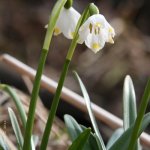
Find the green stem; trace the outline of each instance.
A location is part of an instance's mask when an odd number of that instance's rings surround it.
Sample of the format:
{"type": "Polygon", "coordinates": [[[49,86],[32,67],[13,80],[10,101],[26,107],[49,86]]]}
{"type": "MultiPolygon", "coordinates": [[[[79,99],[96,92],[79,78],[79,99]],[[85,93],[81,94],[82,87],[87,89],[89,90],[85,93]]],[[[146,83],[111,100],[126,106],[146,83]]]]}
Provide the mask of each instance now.
{"type": "Polygon", "coordinates": [[[128,148],[128,150],[133,150],[135,146],[136,141],[138,138],[139,132],[143,118],[148,104],[150,97],[150,79],[149,79],[145,89],[144,94],[142,98],[141,105],[140,103],[140,108],[138,114],[135,124],[134,128],[133,129],[130,142],[128,148]]]}
{"type": "Polygon", "coordinates": [[[77,45],[78,36],[77,35],[74,39],[75,42],[72,42],[67,54],[66,59],[70,60],[71,62],[74,52],[74,51],[77,45]]]}
{"type": "Polygon", "coordinates": [[[68,71],[69,65],[71,61],[75,48],[77,44],[77,37],[75,37],[72,42],[66,57],[65,63],[64,63],[62,71],[58,84],[56,91],[56,93],[53,99],[51,108],[49,114],[48,118],[44,132],[41,143],[40,150],[46,150],[46,149],[48,142],[49,137],[51,130],[53,122],[57,109],[60,99],[60,97],[63,85],[68,71]]]}
{"type": "Polygon", "coordinates": [[[59,81],[55,96],[54,96],[51,108],[47,122],[44,132],[41,144],[40,150],[46,150],[46,149],[48,142],[49,136],[52,126],[52,125],[56,112],[59,102],[61,93],[65,78],[67,74],[69,65],[70,64],[70,60],[66,59],[64,64],[63,68],[59,81]]]}
{"type": "Polygon", "coordinates": [[[39,91],[40,87],[40,83],[42,74],[46,59],[48,51],[44,49],[42,51],[41,57],[39,63],[38,70],[37,68],[37,73],[36,75],[34,84],[32,93],[31,98],[29,109],[27,121],[25,133],[24,140],[23,150],[29,150],[30,148],[30,141],[33,127],[34,119],[36,104],[39,91]]]}
{"type": "Polygon", "coordinates": [[[43,46],[42,52],[39,63],[35,79],[31,96],[31,99],[29,109],[27,121],[25,133],[24,138],[23,150],[30,150],[30,141],[33,127],[34,121],[35,111],[37,99],[40,87],[40,83],[42,75],[42,74],[45,64],[48,52],[52,37],[55,26],[60,13],[62,8],[65,4],[67,0],[57,0],[57,1],[53,9],[49,20],[48,27],[45,38],[43,46]]]}

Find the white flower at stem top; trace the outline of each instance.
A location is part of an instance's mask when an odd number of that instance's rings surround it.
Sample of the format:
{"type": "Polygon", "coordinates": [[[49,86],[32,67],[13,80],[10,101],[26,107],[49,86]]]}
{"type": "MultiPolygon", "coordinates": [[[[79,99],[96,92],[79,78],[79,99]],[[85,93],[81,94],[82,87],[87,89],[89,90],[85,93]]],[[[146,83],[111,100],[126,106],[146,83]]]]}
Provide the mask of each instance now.
{"type": "Polygon", "coordinates": [[[105,43],[105,42],[114,43],[113,39],[115,35],[115,32],[113,28],[107,21],[103,15],[99,14],[95,14],[95,15],[90,16],[80,28],[79,31],[79,40],[78,42],[82,44],[84,41],[86,45],[86,46],[92,50],[92,51],[96,53],[97,52],[104,47],[105,43]]]}
{"type": "MultiPolygon", "coordinates": [[[[76,26],[81,15],[72,7],[71,7],[68,9],[67,10],[64,6],[61,11],[57,21],[56,24],[55,28],[54,29],[54,35],[60,35],[58,34],[63,33],[64,36],[69,39],[73,39],[73,37],[75,30],[76,26]]],[[[46,26],[47,28],[47,25],[46,26]]]]}

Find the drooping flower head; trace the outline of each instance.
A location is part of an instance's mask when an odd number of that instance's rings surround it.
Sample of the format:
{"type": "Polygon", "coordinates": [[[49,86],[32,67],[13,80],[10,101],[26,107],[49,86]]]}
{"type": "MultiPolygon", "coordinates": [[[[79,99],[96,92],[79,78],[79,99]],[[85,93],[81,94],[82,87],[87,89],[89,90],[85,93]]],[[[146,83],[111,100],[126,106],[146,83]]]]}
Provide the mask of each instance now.
{"type": "Polygon", "coordinates": [[[62,9],[59,17],[57,21],[56,26],[54,30],[54,35],[57,35],[61,33],[62,32],[66,38],[71,39],[73,38],[73,35],[77,24],[80,17],[80,14],[72,7],[71,7],[68,9],[64,8],[62,9]]]}
{"type": "MultiPolygon", "coordinates": [[[[56,36],[60,34],[61,33],[63,33],[64,36],[69,39],[73,39],[73,37],[75,30],[76,26],[81,15],[72,7],[68,8],[63,7],[61,11],[57,21],[56,24],[55,28],[54,29],[54,35],[56,36]]],[[[45,27],[47,28],[47,24],[45,27]]]]}
{"type": "Polygon", "coordinates": [[[107,21],[103,15],[99,14],[95,14],[91,16],[90,16],[80,28],[79,31],[79,43],[81,43],[85,42],[86,46],[92,50],[92,51],[96,53],[97,52],[104,47],[105,43],[105,42],[114,43],[113,39],[115,35],[115,32],[113,28],[107,21]]]}

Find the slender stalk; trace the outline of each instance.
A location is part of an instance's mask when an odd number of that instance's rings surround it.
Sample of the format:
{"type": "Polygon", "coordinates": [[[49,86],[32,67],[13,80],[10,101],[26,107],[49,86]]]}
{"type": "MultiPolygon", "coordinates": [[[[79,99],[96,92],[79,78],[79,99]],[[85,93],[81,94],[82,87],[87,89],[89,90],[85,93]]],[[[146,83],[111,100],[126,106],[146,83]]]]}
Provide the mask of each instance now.
{"type": "Polygon", "coordinates": [[[128,150],[134,150],[135,144],[139,134],[139,132],[143,118],[148,104],[150,97],[150,79],[149,79],[145,89],[144,94],[142,98],[141,105],[140,103],[140,108],[138,114],[135,124],[134,128],[132,132],[131,138],[128,148],[128,150]]]}
{"type": "Polygon", "coordinates": [[[70,60],[66,59],[64,64],[63,68],[59,81],[55,96],[54,96],[51,108],[47,122],[44,132],[44,133],[41,144],[40,150],[46,150],[47,145],[49,137],[50,132],[52,127],[52,125],[56,112],[59,102],[60,98],[60,96],[64,82],[66,75],[68,71],[69,63],[70,65],[70,60]]]}
{"type": "Polygon", "coordinates": [[[48,52],[52,37],[54,28],[55,28],[56,23],[62,8],[65,4],[67,0],[57,0],[57,1],[53,9],[49,20],[48,27],[45,38],[42,51],[41,54],[39,63],[35,79],[31,96],[31,99],[29,109],[27,121],[25,133],[24,138],[23,150],[30,150],[30,141],[33,127],[34,121],[35,111],[37,100],[38,95],[40,87],[40,83],[42,75],[42,74],[45,64],[48,52]]]}
{"type": "Polygon", "coordinates": [[[41,57],[39,63],[39,64],[36,75],[33,88],[31,96],[31,99],[29,109],[27,121],[25,133],[24,140],[23,150],[29,150],[30,148],[30,141],[33,127],[34,119],[36,104],[39,91],[40,87],[40,82],[42,74],[46,59],[48,51],[44,49],[42,51],[41,57]]]}

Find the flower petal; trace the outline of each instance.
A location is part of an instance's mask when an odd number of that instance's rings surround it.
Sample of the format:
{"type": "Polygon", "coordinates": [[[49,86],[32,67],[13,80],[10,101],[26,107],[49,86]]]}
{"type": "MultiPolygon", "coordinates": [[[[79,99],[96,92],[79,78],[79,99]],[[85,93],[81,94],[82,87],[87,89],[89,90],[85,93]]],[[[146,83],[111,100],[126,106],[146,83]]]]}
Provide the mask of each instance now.
{"type": "Polygon", "coordinates": [[[113,27],[107,22],[106,21],[108,33],[108,36],[106,41],[112,44],[114,43],[113,39],[115,35],[115,32],[113,27]]]}
{"type": "Polygon", "coordinates": [[[105,42],[104,38],[103,38],[98,35],[93,34],[89,34],[86,40],[85,39],[85,43],[89,49],[90,48],[94,53],[96,53],[101,49],[104,47],[105,43],[105,42]]]}
{"type": "Polygon", "coordinates": [[[104,16],[100,14],[94,14],[96,15],[92,15],[92,16],[88,18],[87,22],[89,22],[93,25],[96,25],[102,27],[100,28],[105,28],[106,26],[106,22],[107,22],[104,16]]]}
{"type": "MultiPolygon", "coordinates": [[[[86,25],[82,26],[81,25],[81,29],[80,27],[78,34],[79,32],[79,37],[78,42],[79,44],[83,44],[83,43],[87,37],[90,33],[89,29],[86,27],[86,25]]],[[[88,21],[87,24],[89,24],[88,21]]]]}
{"type": "Polygon", "coordinates": [[[60,34],[61,33],[61,29],[60,31],[59,27],[55,27],[54,30],[54,35],[56,36],[60,34]]]}
{"type": "Polygon", "coordinates": [[[71,7],[68,9],[63,8],[58,20],[56,24],[57,27],[59,28],[66,38],[71,39],[73,38],[73,34],[74,34],[77,23],[80,17],[80,14],[73,8],[71,7]]]}

